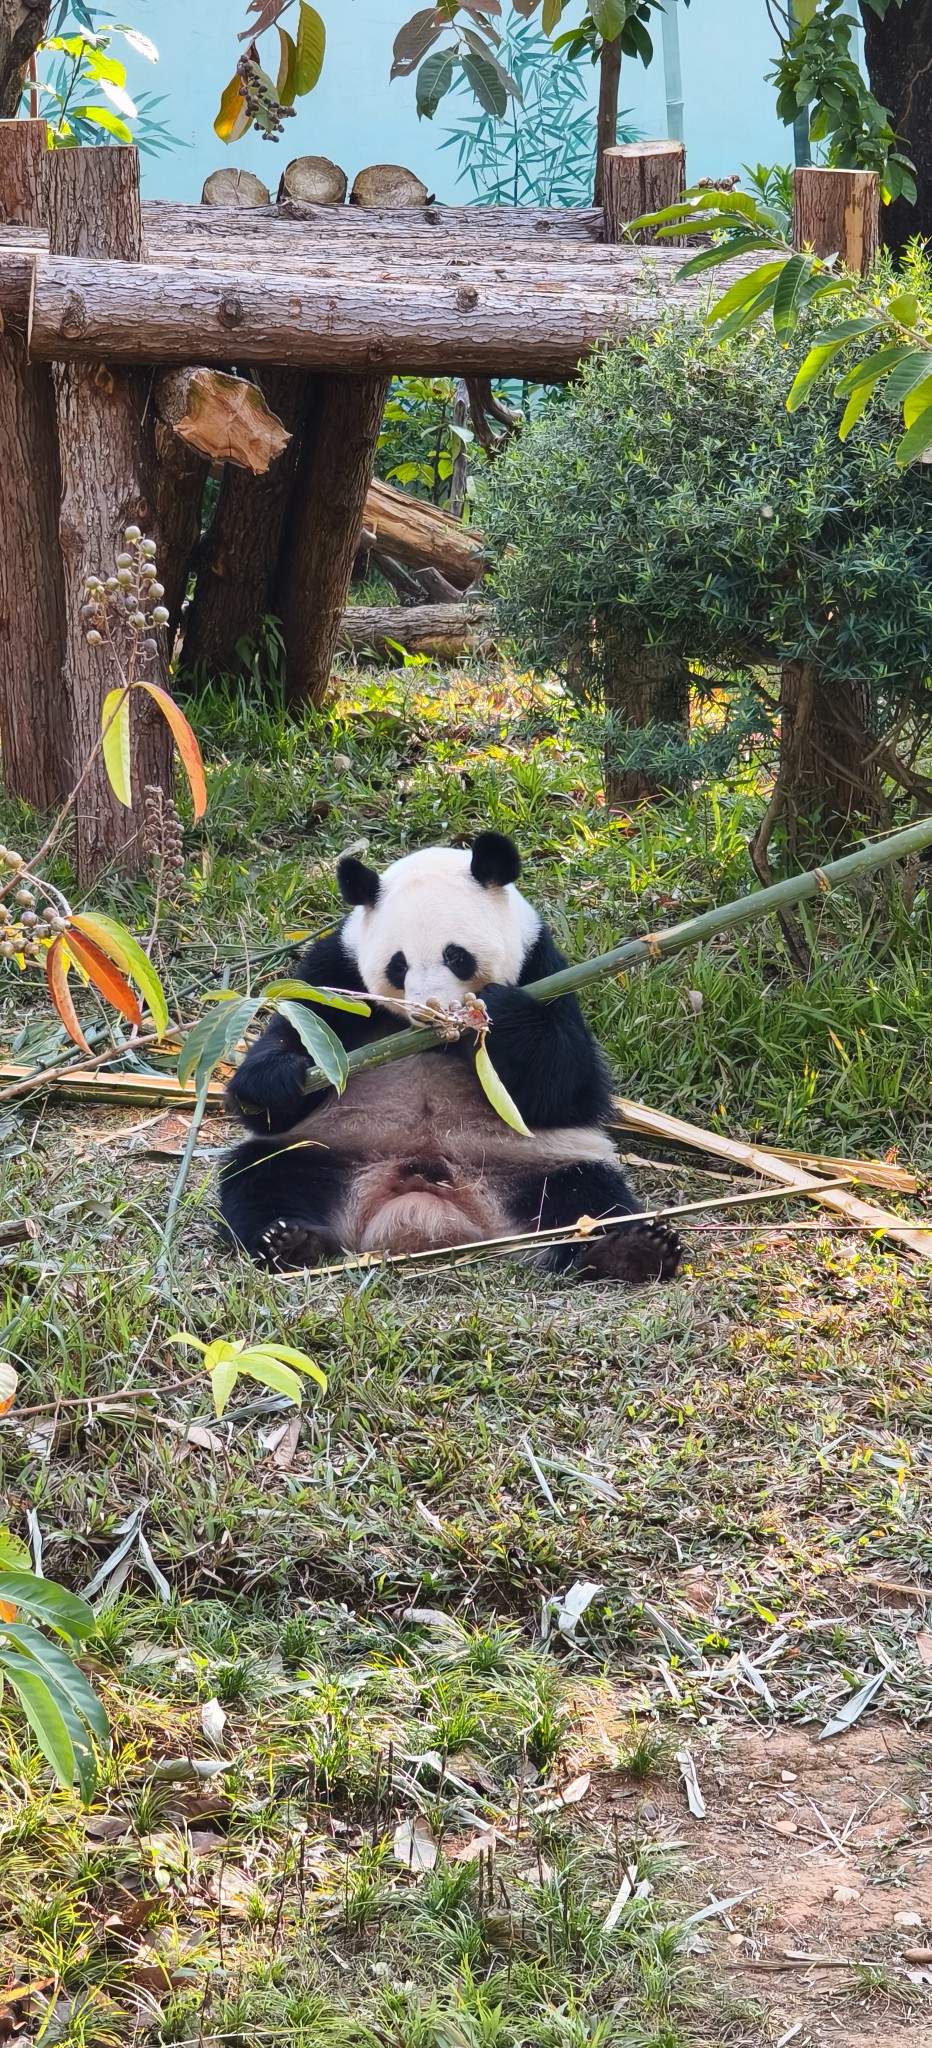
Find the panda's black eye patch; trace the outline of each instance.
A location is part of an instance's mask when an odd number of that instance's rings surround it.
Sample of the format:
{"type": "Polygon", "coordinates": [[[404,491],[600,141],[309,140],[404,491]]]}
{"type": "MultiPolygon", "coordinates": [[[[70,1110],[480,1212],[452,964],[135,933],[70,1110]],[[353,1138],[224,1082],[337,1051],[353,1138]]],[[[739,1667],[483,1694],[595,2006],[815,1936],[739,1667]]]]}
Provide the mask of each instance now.
{"type": "Polygon", "coordinates": [[[404,953],[399,950],[391,957],[385,969],[385,977],[390,985],[403,991],[408,968],[408,964],[404,953]]]}
{"type": "Polygon", "coordinates": [[[465,948],[452,942],[445,947],[443,955],[443,963],[457,978],[465,982],[470,981],[477,973],[477,962],[475,956],[465,948]]]}

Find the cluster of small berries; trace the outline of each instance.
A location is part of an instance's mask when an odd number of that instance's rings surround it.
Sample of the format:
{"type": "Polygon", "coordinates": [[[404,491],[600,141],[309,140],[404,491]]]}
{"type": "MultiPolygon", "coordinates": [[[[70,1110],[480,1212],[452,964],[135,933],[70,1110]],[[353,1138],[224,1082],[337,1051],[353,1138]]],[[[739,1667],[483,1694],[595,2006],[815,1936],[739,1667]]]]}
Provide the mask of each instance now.
{"type": "Polygon", "coordinates": [[[297,110],[294,105],[282,105],[271,82],[253,56],[246,54],[238,61],[237,70],[241,94],[250,119],[262,133],[264,140],[277,140],[283,131],[285,120],[296,116],[297,110]]]}
{"type": "MultiPolygon", "coordinates": [[[[38,961],[41,957],[40,941],[57,935],[67,928],[67,920],[53,903],[44,903],[37,909],[37,897],[25,878],[12,894],[10,904],[0,898],[0,959],[10,959],[21,953],[27,960],[38,961]]],[[[22,854],[0,844],[0,866],[18,875],[27,868],[22,854]]]]}
{"type": "Polygon", "coordinates": [[[168,624],[170,615],[163,601],[165,588],[158,579],[155,542],[143,535],[138,525],[130,525],[124,530],[124,549],[116,556],[115,571],[105,579],[97,575],[87,578],[87,597],[81,613],[88,644],[100,646],[113,624],[126,628],[135,636],[146,635],[139,643],[139,652],[149,655],[157,653],[157,641],[151,636],[155,630],[168,624]]]}
{"type": "Polygon", "coordinates": [[[160,865],[164,876],[184,873],[183,841],[183,829],[175,802],[157,785],[146,785],[144,792],[143,844],[146,850],[160,865]]]}

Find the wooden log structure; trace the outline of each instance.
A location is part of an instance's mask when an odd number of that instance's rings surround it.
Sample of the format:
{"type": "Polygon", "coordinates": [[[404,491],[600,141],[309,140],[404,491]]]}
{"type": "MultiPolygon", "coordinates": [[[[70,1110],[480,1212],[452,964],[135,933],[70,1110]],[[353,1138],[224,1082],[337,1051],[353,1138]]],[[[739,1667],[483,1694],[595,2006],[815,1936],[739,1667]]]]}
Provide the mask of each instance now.
{"type": "MultiPolygon", "coordinates": [[[[685,191],[685,147],[679,141],[653,141],[612,147],[605,150],[602,161],[605,240],[614,243],[622,239],[628,224],[644,214],[656,212],[677,203],[685,191]]],[[[652,238],[649,230],[640,230],[632,240],[649,242],[652,238]]]]}
{"type": "MultiPolygon", "coordinates": [[[[64,622],[62,581],[57,546],[60,481],[55,397],[50,367],[28,363],[25,345],[31,263],[27,260],[24,295],[11,295],[6,304],[6,331],[0,339],[0,478],[2,482],[0,549],[0,745],[6,791],[43,811],[63,799],[71,785],[71,746],[63,670],[64,622]]],[[[45,218],[44,182],[48,159],[46,122],[9,120],[0,123],[0,236],[31,237],[45,218]]]]}
{"type": "Polygon", "coordinates": [[[339,638],[353,653],[398,663],[398,649],[449,661],[494,645],[491,608],[480,604],[460,602],[394,607],[350,606],[343,613],[339,638]]]}
{"type": "Polygon", "coordinates": [[[373,479],[364,502],[363,526],[371,544],[401,562],[419,568],[429,564],[461,591],[481,578],[488,564],[481,533],[460,523],[440,508],[415,498],[380,479],[373,479]]]}
{"type": "Polygon", "coordinates": [[[863,277],[872,269],[880,250],[880,186],[876,171],[835,169],[809,165],[794,170],[793,246],[800,251],[809,249],[822,258],[836,254],[849,270],[863,277]]]}

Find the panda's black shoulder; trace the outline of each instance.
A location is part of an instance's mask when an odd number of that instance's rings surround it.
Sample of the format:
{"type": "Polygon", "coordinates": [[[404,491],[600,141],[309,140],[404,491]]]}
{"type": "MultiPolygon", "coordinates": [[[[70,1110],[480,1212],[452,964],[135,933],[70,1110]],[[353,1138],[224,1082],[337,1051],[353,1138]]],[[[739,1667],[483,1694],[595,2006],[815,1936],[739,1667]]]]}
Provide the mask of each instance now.
{"type": "Polygon", "coordinates": [[[548,927],[541,922],[536,938],[524,959],[519,978],[519,985],[524,986],[558,971],[569,963],[557,946],[548,927]]]}
{"type": "Polygon", "coordinates": [[[318,986],[355,991],[366,993],[357,961],[345,944],[344,933],[348,919],[344,918],[337,927],[316,940],[299,955],[295,965],[296,977],[318,986]]]}

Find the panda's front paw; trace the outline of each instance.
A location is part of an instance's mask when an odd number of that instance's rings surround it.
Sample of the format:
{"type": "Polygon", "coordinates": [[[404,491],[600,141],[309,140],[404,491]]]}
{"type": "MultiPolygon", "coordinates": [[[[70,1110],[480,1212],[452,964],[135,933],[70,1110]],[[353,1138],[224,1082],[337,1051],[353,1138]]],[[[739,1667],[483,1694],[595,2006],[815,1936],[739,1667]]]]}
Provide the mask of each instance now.
{"type": "Polygon", "coordinates": [[[675,1279],[682,1263],[683,1247],[679,1234],[662,1223],[645,1221],[626,1225],[591,1243],[575,1268],[579,1276],[588,1280],[603,1279],[634,1285],[675,1279]]]}
{"type": "Polygon", "coordinates": [[[260,1239],[257,1257],[260,1262],[273,1270],[285,1271],[311,1267],[323,1262],[334,1250],[333,1242],[317,1229],[297,1221],[279,1218],[269,1226],[260,1239]]]}
{"type": "Polygon", "coordinates": [[[241,1068],[232,1076],[227,1088],[227,1100],[232,1113],[239,1115],[248,1126],[259,1132],[277,1132],[290,1127],[307,1113],[309,1105],[303,1085],[309,1068],[309,1059],[305,1054],[279,1053],[265,1058],[248,1055],[241,1068]]]}

